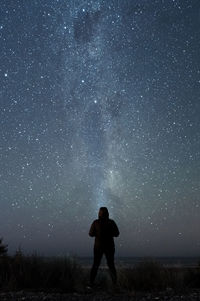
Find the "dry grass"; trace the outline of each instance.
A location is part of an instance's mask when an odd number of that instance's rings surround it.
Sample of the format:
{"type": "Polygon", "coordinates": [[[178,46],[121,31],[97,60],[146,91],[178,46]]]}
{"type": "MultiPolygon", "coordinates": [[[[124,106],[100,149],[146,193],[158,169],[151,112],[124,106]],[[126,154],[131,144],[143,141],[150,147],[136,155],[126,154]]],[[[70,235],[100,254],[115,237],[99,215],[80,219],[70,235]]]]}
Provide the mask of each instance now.
{"type": "MultiPolygon", "coordinates": [[[[84,292],[89,278],[89,269],[84,269],[79,265],[75,259],[67,257],[68,258],[51,258],[47,259],[36,255],[28,256],[24,256],[21,252],[17,252],[14,257],[4,256],[0,257],[0,290],[27,290],[55,292],[84,292]]],[[[151,260],[144,260],[138,264],[133,268],[118,268],[118,285],[121,290],[126,291],[160,291],[169,289],[178,290],[194,288],[200,288],[200,267],[192,268],[166,268],[158,262],[151,260]]],[[[111,280],[106,270],[100,269],[96,280],[97,286],[106,292],[112,285],[111,280]]]]}
{"type": "Polygon", "coordinates": [[[36,255],[29,256],[25,256],[21,254],[17,254],[13,257],[8,257],[8,256],[0,258],[0,288],[6,290],[19,290],[24,289],[56,291],[71,292],[81,290],[84,283],[84,274],[82,269],[80,265],[72,258],[53,258],[47,259],[40,257],[36,255]]]}

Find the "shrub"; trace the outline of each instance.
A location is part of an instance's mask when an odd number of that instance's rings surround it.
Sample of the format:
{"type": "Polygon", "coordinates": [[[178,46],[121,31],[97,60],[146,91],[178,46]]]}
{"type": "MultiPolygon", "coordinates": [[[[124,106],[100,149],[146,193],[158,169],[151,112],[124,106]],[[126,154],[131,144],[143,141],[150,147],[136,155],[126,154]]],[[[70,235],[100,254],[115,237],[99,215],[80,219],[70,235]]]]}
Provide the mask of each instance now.
{"type": "Polygon", "coordinates": [[[0,238],[0,256],[6,256],[7,255],[8,247],[7,249],[8,246],[3,244],[2,242],[3,238],[0,238]]]}
{"type": "Polygon", "coordinates": [[[15,290],[23,289],[46,290],[61,291],[66,292],[70,292],[82,289],[81,284],[82,284],[81,277],[83,277],[83,273],[81,268],[75,260],[71,258],[43,258],[36,255],[28,256],[23,255],[21,251],[19,251],[12,257],[8,257],[0,262],[0,287],[4,289],[15,290]]]}
{"type": "Polygon", "coordinates": [[[158,262],[151,260],[141,261],[136,267],[135,276],[135,285],[136,289],[145,290],[160,290],[164,288],[166,284],[165,282],[166,276],[166,271],[162,265],[158,262]]]}
{"type": "Polygon", "coordinates": [[[120,286],[126,289],[131,290],[145,291],[162,290],[168,287],[169,277],[168,270],[163,267],[160,263],[150,259],[146,259],[137,264],[134,268],[124,269],[126,270],[121,270],[119,274],[119,282],[120,286]]]}

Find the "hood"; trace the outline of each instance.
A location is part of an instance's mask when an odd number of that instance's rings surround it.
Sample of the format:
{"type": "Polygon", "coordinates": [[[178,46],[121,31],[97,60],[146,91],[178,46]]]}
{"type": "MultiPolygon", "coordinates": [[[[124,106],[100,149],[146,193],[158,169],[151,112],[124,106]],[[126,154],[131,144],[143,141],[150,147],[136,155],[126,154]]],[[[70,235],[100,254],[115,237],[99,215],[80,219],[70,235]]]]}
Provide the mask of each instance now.
{"type": "Polygon", "coordinates": [[[101,207],[99,210],[99,211],[98,215],[99,219],[108,219],[109,217],[109,213],[107,207],[101,207]]]}

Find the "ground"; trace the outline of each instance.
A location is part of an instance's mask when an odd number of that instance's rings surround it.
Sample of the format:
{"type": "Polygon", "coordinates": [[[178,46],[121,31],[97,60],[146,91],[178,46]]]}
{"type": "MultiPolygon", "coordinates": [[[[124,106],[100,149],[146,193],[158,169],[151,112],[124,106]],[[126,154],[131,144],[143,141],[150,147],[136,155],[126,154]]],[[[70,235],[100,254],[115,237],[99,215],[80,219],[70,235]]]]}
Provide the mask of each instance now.
{"type": "Polygon", "coordinates": [[[173,301],[177,300],[188,301],[193,301],[200,300],[200,290],[191,290],[183,293],[176,293],[172,291],[159,292],[155,293],[129,292],[106,292],[94,291],[83,293],[79,293],[63,294],[59,293],[37,292],[27,292],[23,291],[13,292],[0,292],[0,300],[3,301],[63,301],[105,301],[134,301],[157,300],[173,301]]]}

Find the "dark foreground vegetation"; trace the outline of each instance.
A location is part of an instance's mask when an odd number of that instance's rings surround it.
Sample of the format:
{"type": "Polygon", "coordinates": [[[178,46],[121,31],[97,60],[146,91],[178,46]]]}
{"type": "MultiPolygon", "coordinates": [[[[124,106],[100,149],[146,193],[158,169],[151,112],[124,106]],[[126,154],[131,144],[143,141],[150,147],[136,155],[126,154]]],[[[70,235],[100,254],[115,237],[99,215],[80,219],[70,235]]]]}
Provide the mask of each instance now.
{"type": "Polygon", "coordinates": [[[42,300],[72,300],[113,300],[172,300],[200,300],[200,264],[192,268],[184,268],[166,267],[154,260],[146,259],[139,263],[133,268],[129,268],[117,267],[118,279],[118,285],[113,287],[107,268],[100,268],[98,274],[95,287],[91,289],[88,287],[89,269],[81,266],[76,259],[67,257],[65,258],[45,258],[37,255],[25,256],[19,248],[14,256],[8,256],[7,251],[7,245],[2,244],[2,239],[0,239],[0,301],[6,301],[33,300],[37,301],[42,300]]]}
{"type": "MultiPolygon", "coordinates": [[[[28,256],[23,255],[21,251],[17,251],[15,255],[11,257],[6,255],[0,256],[0,287],[1,291],[18,291],[22,290],[70,293],[74,292],[81,293],[85,293],[88,284],[89,274],[89,269],[82,268],[74,258],[44,258],[36,255],[28,256]]],[[[184,291],[192,289],[200,289],[200,267],[190,268],[167,268],[163,266],[158,262],[151,260],[145,260],[132,268],[122,268],[118,267],[118,285],[117,289],[124,292],[143,291],[141,292],[169,291],[184,291]]],[[[107,269],[100,269],[96,281],[96,286],[94,289],[102,291],[108,291],[113,288],[107,269]]]]}
{"type": "Polygon", "coordinates": [[[80,265],[72,258],[44,258],[37,255],[27,256],[23,255],[21,252],[17,252],[15,256],[12,257],[8,256],[0,257],[0,286],[1,290],[35,290],[39,291],[43,290],[48,291],[71,292],[78,291],[82,288],[84,281],[84,273],[80,265]]]}

